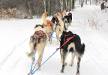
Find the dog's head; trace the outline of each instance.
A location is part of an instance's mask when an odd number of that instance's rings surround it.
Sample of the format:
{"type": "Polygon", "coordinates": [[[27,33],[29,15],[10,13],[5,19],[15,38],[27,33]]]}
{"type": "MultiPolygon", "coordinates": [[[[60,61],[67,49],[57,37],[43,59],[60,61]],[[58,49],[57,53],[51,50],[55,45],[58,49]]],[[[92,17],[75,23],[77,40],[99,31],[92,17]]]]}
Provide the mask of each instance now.
{"type": "Polygon", "coordinates": [[[43,25],[39,24],[35,25],[34,29],[35,28],[39,27],[44,28],[43,25]]]}
{"type": "Polygon", "coordinates": [[[56,26],[59,22],[58,18],[55,16],[53,16],[51,20],[53,24],[56,24],[56,26]]]}
{"type": "Polygon", "coordinates": [[[61,36],[61,40],[66,39],[74,35],[71,31],[66,32],[68,31],[63,31],[62,35],[61,36]]]}
{"type": "Polygon", "coordinates": [[[43,17],[47,17],[48,16],[48,12],[45,11],[42,15],[43,17]]]}
{"type": "Polygon", "coordinates": [[[72,20],[72,13],[68,13],[69,18],[69,22],[73,21],[72,20]]]}
{"type": "Polygon", "coordinates": [[[72,19],[72,13],[67,13],[69,14],[63,17],[63,21],[66,23],[71,23],[72,19]]]}

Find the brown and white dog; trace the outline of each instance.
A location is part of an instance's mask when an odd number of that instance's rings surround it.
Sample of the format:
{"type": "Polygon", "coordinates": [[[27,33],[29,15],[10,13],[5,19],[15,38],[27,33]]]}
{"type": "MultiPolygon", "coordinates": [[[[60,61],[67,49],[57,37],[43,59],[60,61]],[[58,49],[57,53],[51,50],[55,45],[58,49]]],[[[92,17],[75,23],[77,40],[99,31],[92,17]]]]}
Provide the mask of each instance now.
{"type": "Polygon", "coordinates": [[[64,24],[66,31],[71,24],[72,20],[72,14],[69,10],[69,12],[66,12],[65,10],[61,12],[58,12],[53,16],[51,21],[52,21],[54,24],[56,20],[57,22],[57,18],[56,15],[60,17],[58,18],[62,18],[61,19],[64,23],[64,24]]]}
{"type": "Polygon", "coordinates": [[[48,12],[44,12],[42,15],[41,20],[41,22],[46,31],[47,35],[48,38],[51,43],[52,39],[50,38],[52,38],[53,28],[53,24],[48,18],[47,20],[48,14],[48,12]]]}
{"type": "Polygon", "coordinates": [[[30,51],[31,51],[28,55],[28,56],[33,58],[35,55],[37,51],[38,53],[38,67],[40,68],[42,60],[44,50],[47,38],[46,32],[45,31],[42,25],[36,25],[34,34],[30,37],[29,45],[30,47],[30,51]]]}
{"type": "Polygon", "coordinates": [[[60,37],[63,31],[66,30],[65,24],[64,23],[62,19],[62,16],[60,12],[56,13],[53,17],[51,21],[52,21],[55,26],[54,31],[55,31],[57,40],[60,40],[60,37]]]}

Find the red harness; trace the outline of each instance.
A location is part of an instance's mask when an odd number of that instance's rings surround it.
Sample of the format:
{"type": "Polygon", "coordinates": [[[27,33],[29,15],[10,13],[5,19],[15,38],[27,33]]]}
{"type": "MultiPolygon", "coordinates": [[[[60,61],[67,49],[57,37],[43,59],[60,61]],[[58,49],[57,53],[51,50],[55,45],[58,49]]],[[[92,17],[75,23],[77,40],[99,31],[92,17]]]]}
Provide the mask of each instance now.
{"type": "Polygon", "coordinates": [[[46,36],[46,35],[42,30],[38,30],[40,31],[36,31],[34,34],[34,37],[38,38],[42,38],[46,36]]]}
{"type": "Polygon", "coordinates": [[[43,32],[45,31],[40,30],[38,31],[36,31],[33,36],[34,36],[35,40],[36,39],[39,43],[41,39],[45,39],[47,37],[45,33],[43,32]]]}
{"type": "Polygon", "coordinates": [[[57,49],[60,49],[64,46],[77,35],[74,35],[72,36],[67,39],[66,40],[62,45],[63,46],[61,46],[57,49]]]}

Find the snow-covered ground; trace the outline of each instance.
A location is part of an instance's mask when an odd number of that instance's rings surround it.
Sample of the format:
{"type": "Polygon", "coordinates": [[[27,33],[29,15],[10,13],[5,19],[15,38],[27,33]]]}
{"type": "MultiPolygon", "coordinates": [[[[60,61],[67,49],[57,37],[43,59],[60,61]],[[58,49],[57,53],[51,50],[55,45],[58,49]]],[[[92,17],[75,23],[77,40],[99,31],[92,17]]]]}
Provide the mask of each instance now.
{"type": "MultiPolygon", "coordinates": [[[[108,9],[107,12],[103,11],[101,11],[99,6],[95,6],[91,5],[93,6],[86,6],[82,8],[77,8],[72,12],[73,14],[73,20],[72,24],[69,28],[69,30],[73,31],[75,33],[79,34],[81,38],[82,42],[84,42],[86,45],[86,49],[83,57],[82,58],[80,70],[80,75],[108,75],[108,65],[107,67],[108,61],[108,20],[108,9]]],[[[31,63],[30,59],[26,56],[26,52],[29,51],[28,43],[30,35],[33,33],[33,27],[40,22],[40,20],[35,18],[36,19],[29,19],[31,20],[26,19],[22,20],[0,20],[0,75],[27,75],[30,69],[31,63]]],[[[60,59],[60,55],[59,50],[56,54],[43,65],[40,71],[38,71],[33,75],[75,75],[76,71],[76,66],[74,63],[73,67],[66,66],[64,74],[60,73],[61,65],[60,59]]],[[[53,38],[53,43],[51,44],[47,43],[44,53],[43,61],[45,61],[49,55],[50,56],[59,46],[59,42],[58,44],[55,38],[53,38]]],[[[55,36],[56,35],[52,36],[55,37],[55,36]]]]}

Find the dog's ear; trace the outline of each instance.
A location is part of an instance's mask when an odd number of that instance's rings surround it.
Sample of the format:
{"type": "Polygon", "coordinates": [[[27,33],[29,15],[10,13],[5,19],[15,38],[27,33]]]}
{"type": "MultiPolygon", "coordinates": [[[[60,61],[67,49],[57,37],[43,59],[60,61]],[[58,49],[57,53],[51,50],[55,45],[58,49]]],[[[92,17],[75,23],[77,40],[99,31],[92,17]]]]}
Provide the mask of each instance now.
{"type": "Polygon", "coordinates": [[[63,31],[62,34],[65,35],[66,33],[66,31],[63,31]]]}
{"type": "Polygon", "coordinates": [[[44,28],[44,26],[40,24],[37,24],[37,26],[36,24],[34,28],[36,28],[40,26],[42,28],[44,28]]]}
{"type": "Polygon", "coordinates": [[[67,33],[71,34],[73,32],[70,31],[67,33]]]}
{"type": "Polygon", "coordinates": [[[72,31],[68,31],[69,36],[70,35],[73,35],[73,32],[72,31]]]}
{"type": "Polygon", "coordinates": [[[38,26],[36,25],[35,25],[34,29],[38,26]]]}
{"type": "Polygon", "coordinates": [[[56,19],[54,15],[51,20],[54,24],[56,19]]]}
{"type": "Polygon", "coordinates": [[[72,13],[68,13],[68,16],[72,16],[72,13]]]}

